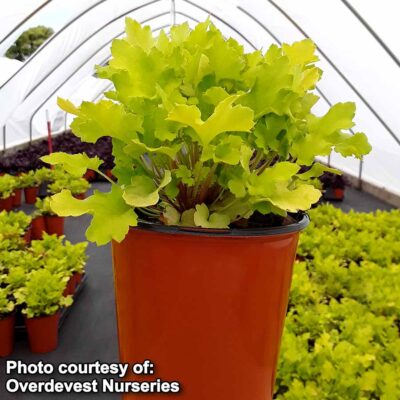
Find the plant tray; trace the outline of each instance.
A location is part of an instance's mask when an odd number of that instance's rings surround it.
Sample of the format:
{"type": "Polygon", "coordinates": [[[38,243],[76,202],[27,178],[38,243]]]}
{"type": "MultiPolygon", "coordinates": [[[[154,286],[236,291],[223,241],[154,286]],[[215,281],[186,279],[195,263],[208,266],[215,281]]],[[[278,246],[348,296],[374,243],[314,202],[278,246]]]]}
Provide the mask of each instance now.
{"type": "MultiPolygon", "coordinates": [[[[77,287],[75,292],[73,296],[74,300],[74,302],[71,307],[63,308],[61,311],[61,313],[59,321],[59,330],[62,328],[63,324],[70,313],[72,308],[79,297],[86,284],[87,279],[87,275],[85,274],[84,274],[80,283],[77,287]]],[[[17,316],[16,323],[15,332],[18,336],[21,335],[25,335],[26,333],[26,329],[21,313],[18,313],[17,316]]]]}

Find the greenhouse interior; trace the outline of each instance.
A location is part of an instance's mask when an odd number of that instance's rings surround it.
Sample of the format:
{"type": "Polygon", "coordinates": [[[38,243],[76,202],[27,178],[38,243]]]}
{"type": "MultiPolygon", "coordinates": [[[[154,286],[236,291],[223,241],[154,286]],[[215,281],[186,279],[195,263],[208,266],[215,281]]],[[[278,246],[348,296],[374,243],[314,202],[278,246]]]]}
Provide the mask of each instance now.
{"type": "Polygon", "coordinates": [[[400,5],[399,1],[347,0],[259,0],[83,0],[72,2],[57,0],[5,0],[0,11],[0,399],[130,399],[241,400],[400,400],[400,99],[400,5]]]}

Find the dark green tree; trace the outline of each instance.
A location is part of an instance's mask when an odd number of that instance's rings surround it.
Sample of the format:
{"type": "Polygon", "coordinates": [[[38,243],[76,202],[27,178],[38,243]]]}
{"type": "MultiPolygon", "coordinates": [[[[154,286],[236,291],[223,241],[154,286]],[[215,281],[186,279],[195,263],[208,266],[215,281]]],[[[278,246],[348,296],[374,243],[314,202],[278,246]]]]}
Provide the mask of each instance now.
{"type": "Polygon", "coordinates": [[[30,57],[54,32],[53,29],[48,27],[42,26],[38,26],[30,28],[22,33],[18,38],[14,44],[8,49],[5,55],[9,58],[18,60],[23,61],[30,57]]]}

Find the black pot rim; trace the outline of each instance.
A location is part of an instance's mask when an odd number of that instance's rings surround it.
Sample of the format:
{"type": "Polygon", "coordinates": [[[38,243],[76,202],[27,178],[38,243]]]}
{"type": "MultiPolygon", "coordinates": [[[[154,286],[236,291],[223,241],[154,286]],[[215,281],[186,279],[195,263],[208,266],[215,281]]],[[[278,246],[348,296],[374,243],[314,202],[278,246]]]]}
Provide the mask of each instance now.
{"type": "Polygon", "coordinates": [[[138,227],[131,229],[141,229],[160,233],[173,234],[218,237],[246,237],[269,236],[280,235],[299,232],[307,227],[311,220],[306,212],[299,212],[290,215],[296,222],[287,225],[256,228],[242,228],[220,229],[212,229],[188,227],[169,225],[165,225],[158,223],[151,222],[143,220],[139,220],[138,227]]]}

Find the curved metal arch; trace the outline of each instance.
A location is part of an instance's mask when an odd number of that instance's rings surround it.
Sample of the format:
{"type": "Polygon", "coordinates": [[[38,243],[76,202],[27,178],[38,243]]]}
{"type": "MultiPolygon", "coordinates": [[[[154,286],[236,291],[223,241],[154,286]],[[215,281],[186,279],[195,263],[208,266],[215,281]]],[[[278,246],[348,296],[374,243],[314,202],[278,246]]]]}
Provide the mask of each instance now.
{"type": "Polygon", "coordinates": [[[53,35],[41,46],[39,48],[34,54],[31,58],[30,58],[10,77],[0,86],[0,90],[1,89],[9,82],[22,70],[35,58],[35,56],[45,49],[48,45],[66,29],[72,24],[90,11],[98,6],[108,0],[99,0],[98,2],[93,4],[88,8],[84,10],[65,25],[58,31],[53,35]]]}
{"type": "Polygon", "coordinates": [[[346,7],[359,21],[365,28],[374,38],[386,52],[392,59],[396,64],[399,68],[400,66],[400,61],[397,57],[392,51],[389,47],[375,31],[361,15],[347,0],[341,0],[342,2],[346,7]]]}
{"type": "MultiPolygon", "coordinates": [[[[161,0],[153,0],[149,2],[133,8],[128,11],[123,13],[116,17],[112,19],[91,34],[69,53],[58,63],[33,87],[30,90],[23,98],[22,102],[26,100],[51,74],[71,56],[83,46],[87,41],[91,39],[104,29],[121,18],[133,12],[144,8],[148,6],[163,1],[161,0]]],[[[154,18],[162,15],[154,16],[154,18]]]]}
{"type": "MultiPolygon", "coordinates": [[[[74,75],[81,68],[87,63],[98,53],[111,42],[116,38],[122,35],[126,31],[124,30],[100,47],[93,53],[82,63],[59,85],[54,89],[51,93],[34,111],[31,115],[29,121],[29,142],[32,143],[32,128],[33,118],[45,103],[74,75]]],[[[152,30],[153,32],[169,27],[169,24],[167,24],[152,30]]],[[[141,22],[142,23],[148,22],[155,18],[152,17],[141,22]]],[[[169,14],[168,11],[165,15],[169,14]]]]}
{"type": "Polygon", "coordinates": [[[0,40],[0,45],[2,44],[15,32],[26,22],[33,16],[38,12],[52,1],[53,0],[48,0],[44,2],[38,7],[34,10],[20,22],[5,36],[0,40]]]}
{"type": "MultiPolygon", "coordinates": [[[[352,83],[344,74],[321,48],[317,46],[318,50],[325,59],[340,76],[373,114],[392,137],[399,146],[400,144],[400,140],[394,132],[383,119],[369,102],[365,98],[352,83]]],[[[291,16],[284,10],[272,0],[266,0],[274,7],[294,26],[307,38],[309,38],[309,36],[291,16]]]]}

